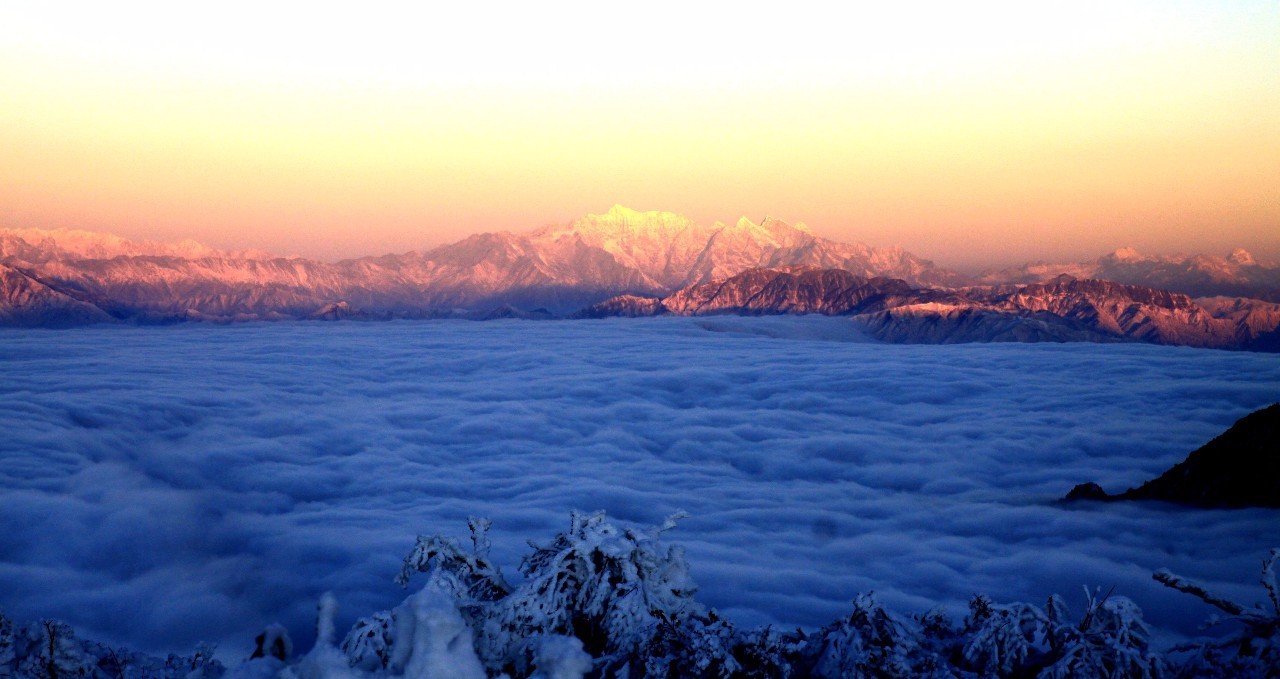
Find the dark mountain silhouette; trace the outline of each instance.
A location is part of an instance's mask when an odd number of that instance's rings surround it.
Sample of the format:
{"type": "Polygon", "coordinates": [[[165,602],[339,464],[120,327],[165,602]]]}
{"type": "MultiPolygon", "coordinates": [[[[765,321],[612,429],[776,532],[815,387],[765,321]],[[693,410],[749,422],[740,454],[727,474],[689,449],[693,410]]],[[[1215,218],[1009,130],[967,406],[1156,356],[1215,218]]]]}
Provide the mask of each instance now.
{"type": "Polygon", "coordinates": [[[1189,455],[1186,459],[1155,479],[1116,495],[1109,495],[1095,483],[1079,484],[1066,496],[1064,500],[1156,500],[1209,508],[1280,507],[1280,402],[1241,418],[1226,431],[1189,455]]]}

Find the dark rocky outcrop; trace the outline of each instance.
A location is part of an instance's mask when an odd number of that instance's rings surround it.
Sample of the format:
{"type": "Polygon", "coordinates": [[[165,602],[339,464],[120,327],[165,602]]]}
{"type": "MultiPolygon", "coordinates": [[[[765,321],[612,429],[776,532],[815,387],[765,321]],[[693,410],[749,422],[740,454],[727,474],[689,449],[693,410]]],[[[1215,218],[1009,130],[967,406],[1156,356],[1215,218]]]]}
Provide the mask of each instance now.
{"type": "Polygon", "coordinates": [[[1192,453],[1184,460],[1157,478],[1118,495],[1109,495],[1094,482],[1077,485],[1063,500],[1069,501],[1084,500],[1157,500],[1201,507],[1227,508],[1250,507],[1280,507],[1280,402],[1245,416],[1225,432],[1192,453]]]}
{"type": "Polygon", "coordinates": [[[570,318],[579,319],[618,317],[635,318],[661,315],[669,312],[660,299],[630,295],[620,295],[586,307],[571,315],[570,318]]]}

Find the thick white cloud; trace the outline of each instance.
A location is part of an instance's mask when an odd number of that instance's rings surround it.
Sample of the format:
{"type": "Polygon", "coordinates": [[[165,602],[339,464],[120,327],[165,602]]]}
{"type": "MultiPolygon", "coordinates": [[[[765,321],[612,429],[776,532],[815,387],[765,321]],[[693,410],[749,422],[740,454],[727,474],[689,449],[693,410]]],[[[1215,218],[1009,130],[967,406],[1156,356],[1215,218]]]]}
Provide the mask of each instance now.
{"type": "Polygon", "coordinates": [[[1164,470],[1245,414],[1280,396],[1280,362],[1268,355],[1135,345],[890,346],[864,342],[839,319],[720,318],[537,322],[296,323],[0,332],[0,610],[15,618],[61,617],[88,635],[153,651],[185,650],[201,639],[218,641],[231,660],[247,652],[251,635],[275,619],[288,625],[305,649],[318,594],[332,589],[344,606],[340,624],[404,598],[391,581],[417,533],[463,535],[468,514],[493,517],[495,554],[512,577],[527,539],[544,540],[566,526],[570,509],[603,509],[624,522],[655,523],[680,507],[692,513],[669,538],[686,546],[703,600],[742,624],[817,625],[845,613],[854,594],[871,589],[902,612],[961,603],[975,592],[1038,603],[1054,591],[1079,604],[1080,585],[1115,586],[1169,631],[1191,633],[1210,610],[1151,581],[1150,572],[1164,566],[1252,602],[1258,557],[1280,542],[1280,513],[1269,510],[1203,511],[1148,505],[1060,506],[1053,500],[1086,479],[1120,491],[1164,470]]]}

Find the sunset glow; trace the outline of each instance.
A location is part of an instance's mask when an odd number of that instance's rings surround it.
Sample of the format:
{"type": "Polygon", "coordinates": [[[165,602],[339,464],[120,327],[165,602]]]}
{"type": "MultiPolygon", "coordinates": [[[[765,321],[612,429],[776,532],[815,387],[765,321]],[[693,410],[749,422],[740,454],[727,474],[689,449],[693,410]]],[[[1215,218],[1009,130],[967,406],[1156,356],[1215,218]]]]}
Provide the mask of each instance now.
{"type": "Polygon", "coordinates": [[[746,13],[731,3],[653,3],[626,11],[584,2],[456,7],[386,3],[326,10],[232,2],[192,9],[183,3],[47,3],[0,8],[0,227],[83,228],[160,241],[192,238],[227,249],[251,247],[328,259],[427,248],[477,231],[522,230],[621,205],[675,211],[705,222],[769,215],[806,223],[827,237],[904,247],[947,266],[968,267],[1025,260],[1088,257],[1125,245],[1147,252],[1251,250],[1263,258],[1280,258],[1280,6],[1273,2],[1199,3],[915,3],[830,13],[825,3],[788,3],[767,13],[746,13]]]}

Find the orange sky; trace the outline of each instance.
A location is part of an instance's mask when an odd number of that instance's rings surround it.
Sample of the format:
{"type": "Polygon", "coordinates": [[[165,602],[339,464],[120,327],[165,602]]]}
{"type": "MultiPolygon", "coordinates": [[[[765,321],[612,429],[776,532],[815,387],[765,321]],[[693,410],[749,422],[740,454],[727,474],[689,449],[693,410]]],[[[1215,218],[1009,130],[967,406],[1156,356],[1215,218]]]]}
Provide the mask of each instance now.
{"type": "Polygon", "coordinates": [[[946,265],[967,268],[1022,260],[1090,257],[1127,244],[1145,252],[1226,251],[1239,246],[1280,261],[1280,2],[904,3],[829,14],[829,3],[791,2],[751,15],[731,3],[653,2],[624,11],[581,1],[439,9],[427,3],[361,3],[319,13],[304,6],[231,1],[192,10],[183,3],[15,3],[0,9],[0,226],[107,230],[132,238],[171,240],[190,237],[213,245],[330,258],[427,248],[481,230],[522,230],[621,205],[679,212],[706,222],[770,215],[807,223],[823,236],[900,246],[946,265]]]}

